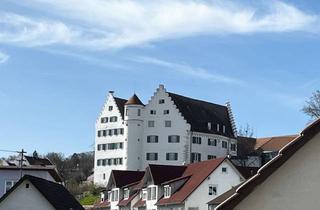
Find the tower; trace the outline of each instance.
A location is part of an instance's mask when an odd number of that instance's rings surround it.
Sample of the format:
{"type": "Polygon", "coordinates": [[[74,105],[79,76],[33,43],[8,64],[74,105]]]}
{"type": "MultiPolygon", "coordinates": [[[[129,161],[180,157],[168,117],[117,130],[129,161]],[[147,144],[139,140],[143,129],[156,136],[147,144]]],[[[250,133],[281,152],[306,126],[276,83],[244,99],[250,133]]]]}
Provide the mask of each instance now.
{"type": "Polygon", "coordinates": [[[126,138],[124,144],[124,148],[126,152],[126,166],[128,170],[137,170],[141,169],[141,165],[142,153],[142,143],[143,131],[144,125],[143,127],[144,120],[143,115],[144,117],[144,105],[137,96],[135,93],[125,104],[125,113],[124,120],[125,126],[124,130],[126,138]]]}

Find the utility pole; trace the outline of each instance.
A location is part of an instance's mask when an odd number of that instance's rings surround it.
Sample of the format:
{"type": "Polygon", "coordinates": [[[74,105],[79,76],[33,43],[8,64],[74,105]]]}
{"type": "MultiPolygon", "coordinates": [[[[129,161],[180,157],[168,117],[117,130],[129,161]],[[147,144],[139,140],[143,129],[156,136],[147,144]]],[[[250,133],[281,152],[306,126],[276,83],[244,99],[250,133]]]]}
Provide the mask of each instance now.
{"type": "Polygon", "coordinates": [[[25,152],[23,148],[21,151],[22,152],[18,152],[20,155],[19,165],[20,169],[20,180],[22,177],[23,173],[23,169],[24,155],[26,152],[26,150],[25,152]]]}

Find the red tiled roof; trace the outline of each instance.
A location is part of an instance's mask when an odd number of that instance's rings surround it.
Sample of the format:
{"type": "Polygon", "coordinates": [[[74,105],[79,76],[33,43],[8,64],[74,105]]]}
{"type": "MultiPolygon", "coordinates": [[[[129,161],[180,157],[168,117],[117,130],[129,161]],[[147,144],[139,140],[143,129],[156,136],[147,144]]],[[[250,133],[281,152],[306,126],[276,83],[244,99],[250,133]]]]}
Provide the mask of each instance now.
{"type": "MultiPolygon", "coordinates": [[[[115,183],[116,187],[121,188],[128,185],[135,183],[139,181],[143,178],[144,174],[144,171],[131,171],[125,170],[127,171],[117,170],[112,170],[111,175],[112,178],[115,183]]],[[[110,179],[107,188],[110,187],[110,179]]]]}
{"type": "Polygon", "coordinates": [[[251,193],[254,191],[255,187],[262,183],[279,168],[289,159],[302,147],[310,140],[316,135],[320,132],[320,119],[318,119],[308,126],[301,132],[299,136],[292,141],[280,150],[278,155],[261,168],[258,170],[257,174],[250,179],[245,182],[237,188],[235,193],[234,193],[226,200],[218,206],[217,205],[216,210],[228,210],[232,209],[236,206],[251,193]]]}
{"type": "Polygon", "coordinates": [[[187,167],[186,166],[182,166],[164,165],[160,165],[150,164],[148,168],[146,169],[150,171],[153,181],[153,182],[155,185],[159,185],[166,181],[181,177],[187,167]]]}
{"type": "Polygon", "coordinates": [[[261,149],[264,151],[278,151],[282,148],[287,144],[295,139],[298,135],[288,135],[284,136],[279,136],[263,138],[257,138],[256,141],[255,150],[260,149],[261,149]]]}
{"type": "Polygon", "coordinates": [[[157,205],[176,204],[182,203],[213,171],[227,158],[223,157],[225,158],[219,158],[211,160],[204,161],[188,165],[184,172],[182,176],[185,177],[190,176],[190,177],[180,189],[174,193],[168,198],[161,198],[157,203],[157,205]]]}
{"type": "Polygon", "coordinates": [[[143,207],[146,206],[146,202],[144,199],[143,201],[141,197],[133,206],[133,208],[143,207]]]}
{"type": "Polygon", "coordinates": [[[94,204],[93,210],[94,209],[96,209],[108,207],[110,206],[110,202],[106,200],[106,201],[101,202],[94,204]]]}
{"type": "Polygon", "coordinates": [[[130,196],[129,197],[128,199],[123,199],[119,201],[118,206],[127,206],[129,203],[130,205],[130,203],[139,193],[139,191],[138,191],[134,193],[130,196]]]}

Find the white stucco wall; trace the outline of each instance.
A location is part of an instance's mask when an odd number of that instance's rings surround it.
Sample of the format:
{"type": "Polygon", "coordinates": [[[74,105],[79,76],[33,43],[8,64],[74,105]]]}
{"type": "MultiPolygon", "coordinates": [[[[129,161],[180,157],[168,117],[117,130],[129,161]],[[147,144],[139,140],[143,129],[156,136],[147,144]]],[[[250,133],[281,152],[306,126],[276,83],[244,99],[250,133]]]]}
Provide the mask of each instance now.
{"type": "Polygon", "coordinates": [[[55,210],[55,209],[42,195],[28,180],[26,180],[17,188],[4,200],[0,203],[0,210],[51,210],[55,210]],[[29,188],[25,188],[27,183],[29,184],[29,188]]]}
{"type": "Polygon", "coordinates": [[[143,139],[143,147],[142,164],[142,168],[146,168],[148,163],[155,164],[161,164],[180,165],[188,161],[186,156],[189,151],[190,134],[189,136],[188,131],[190,127],[181,115],[171,99],[161,85],[157,90],[145,108],[145,123],[143,139]],[[146,153],[151,153],[155,152],[158,153],[158,161],[146,161],[146,153]],[[166,154],[171,152],[178,153],[178,161],[166,161],[166,154]],[[168,143],[168,135],[176,135],[180,136],[180,143],[168,143]],[[147,136],[154,135],[160,136],[158,143],[147,143],[147,136]],[[149,119],[155,121],[155,127],[148,128],[148,123],[149,119]],[[165,127],[165,120],[171,121],[171,127],[165,127]],[[165,103],[159,105],[159,99],[164,99],[165,103]],[[155,110],[156,114],[151,116],[150,110],[155,110]],[[169,114],[163,114],[164,110],[169,110],[169,114]]]}
{"type": "Polygon", "coordinates": [[[98,130],[113,129],[120,129],[125,127],[120,111],[117,106],[114,99],[113,94],[109,94],[102,110],[96,122],[95,143],[95,152],[94,175],[94,183],[100,185],[106,185],[112,170],[126,170],[126,152],[124,149],[106,150],[107,151],[102,150],[98,151],[97,144],[103,144],[125,142],[125,132],[122,136],[121,134],[103,137],[104,136],[98,137],[97,134],[98,130]],[[97,159],[108,159],[110,158],[123,158],[123,164],[121,165],[101,166],[97,166],[97,159]],[[101,123],[101,117],[108,117],[109,119],[108,123],[101,123]],[[110,122],[110,116],[117,116],[117,122],[110,122]],[[109,106],[113,106],[113,110],[110,112],[108,108],[109,106]],[[105,179],[103,179],[103,174],[105,174],[105,179]]]}
{"type": "Polygon", "coordinates": [[[0,196],[1,198],[4,193],[5,195],[5,185],[6,181],[13,181],[17,182],[18,180],[25,175],[30,175],[45,179],[50,181],[55,182],[55,181],[48,171],[34,170],[23,170],[22,172],[22,177],[21,175],[20,170],[0,170],[0,196]]]}
{"type": "Polygon", "coordinates": [[[269,209],[277,210],[299,210],[303,209],[308,210],[318,210],[320,207],[319,191],[320,187],[319,176],[320,178],[320,168],[318,167],[320,162],[320,134],[317,134],[314,138],[307,143],[301,148],[286,162],[260,185],[256,187],[254,191],[233,209],[236,210],[271,210],[269,209]]]}

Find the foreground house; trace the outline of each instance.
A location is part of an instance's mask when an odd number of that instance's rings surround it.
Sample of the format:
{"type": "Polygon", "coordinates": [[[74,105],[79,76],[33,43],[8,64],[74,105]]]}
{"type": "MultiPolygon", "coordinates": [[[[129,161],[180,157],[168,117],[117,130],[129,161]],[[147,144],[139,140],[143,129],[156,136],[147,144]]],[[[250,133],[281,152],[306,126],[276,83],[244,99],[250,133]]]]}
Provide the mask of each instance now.
{"type": "Polygon", "coordinates": [[[229,155],[233,156],[237,155],[236,130],[231,108],[230,104],[224,105],[220,105],[183,96],[173,93],[167,91],[161,84],[147,104],[143,104],[135,94],[128,100],[115,97],[113,91],[110,92],[105,102],[102,110],[96,122],[95,154],[94,179],[94,184],[106,185],[109,176],[112,170],[144,170],[149,164],[176,165],[180,165],[222,157],[229,155]]]}
{"type": "Polygon", "coordinates": [[[24,210],[28,209],[37,210],[85,210],[72,195],[60,184],[55,183],[50,181],[29,175],[26,175],[18,181],[4,196],[0,198],[0,210],[24,210]]]}
{"type": "Polygon", "coordinates": [[[319,193],[320,183],[319,181],[320,173],[319,165],[320,161],[320,118],[303,130],[297,138],[280,150],[278,155],[259,170],[257,174],[243,184],[239,186],[231,196],[215,208],[217,210],[267,210],[273,209],[290,210],[299,210],[303,209],[314,210],[318,210],[320,205],[319,193]]]}
{"type": "Polygon", "coordinates": [[[0,167],[0,197],[13,187],[15,183],[17,183],[20,178],[25,175],[30,175],[45,179],[50,181],[57,182],[62,182],[62,179],[59,174],[55,166],[47,159],[30,157],[31,156],[25,156],[26,160],[21,168],[17,164],[12,162],[8,162],[0,167]]]}

